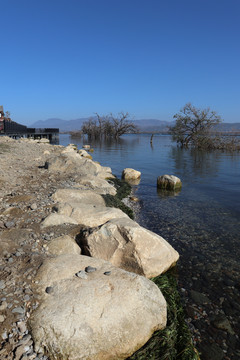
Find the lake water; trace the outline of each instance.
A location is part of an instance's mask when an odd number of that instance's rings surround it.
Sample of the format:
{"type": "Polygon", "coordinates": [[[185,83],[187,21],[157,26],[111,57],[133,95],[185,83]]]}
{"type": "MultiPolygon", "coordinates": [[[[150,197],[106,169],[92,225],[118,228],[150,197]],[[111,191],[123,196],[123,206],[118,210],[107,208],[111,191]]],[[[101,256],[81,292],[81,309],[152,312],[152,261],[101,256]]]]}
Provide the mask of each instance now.
{"type": "MultiPolygon", "coordinates": [[[[143,226],[155,232],[165,238],[180,254],[180,260],[178,265],[179,285],[187,313],[187,320],[192,331],[196,346],[202,353],[201,359],[240,359],[239,337],[240,329],[239,319],[240,311],[240,281],[239,277],[240,263],[240,153],[230,153],[218,151],[210,152],[198,151],[190,149],[180,149],[172,142],[169,136],[154,135],[152,146],[150,144],[150,135],[129,135],[122,136],[119,141],[91,142],[91,146],[94,148],[93,159],[100,162],[102,166],[110,166],[114,174],[121,178],[122,169],[129,167],[138,170],[142,173],[140,184],[133,187],[134,194],[139,198],[139,202],[135,204],[136,220],[143,226]],[[181,178],[183,185],[181,191],[177,193],[172,193],[157,191],[156,183],[157,177],[165,174],[171,174],[181,178]]],[[[63,133],[60,137],[60,144],[76,143],[80,149],[83,144],[88,143],[87,139],[73,138],[63,133]]]]}

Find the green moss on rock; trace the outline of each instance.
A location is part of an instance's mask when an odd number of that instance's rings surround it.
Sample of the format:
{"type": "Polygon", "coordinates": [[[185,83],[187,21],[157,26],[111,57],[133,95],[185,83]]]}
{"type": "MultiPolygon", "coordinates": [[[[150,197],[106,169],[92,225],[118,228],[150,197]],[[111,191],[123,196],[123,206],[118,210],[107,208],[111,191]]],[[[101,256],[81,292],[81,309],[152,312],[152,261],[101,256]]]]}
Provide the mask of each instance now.
{"type": "Polygon", "coordinates": [[[119,208],[120,209],[124,212],[133,220],[134,216],[132,209],[124,204],[121,200],[126,197],[130,195],[131,191],[131,187],[129,184],[122,180],[120,180],[116,178],[112,179],[113,178],[109,179],[108,178],[108,182],[114,185],[117,191],[117,193],[115,196],[107,194],[108,195],[102,195],[105,201],[106,205],[106,206],[111,207],[119,208]]]}
{"type": "Polygon", "coordinates": [[[177,286],[176,273],[175,275],[176,269],[172,268],[171,270],[157,277],[152,279],[162,292],[167,302],[168,317],[167,326],[164,330],[156,331],[148,342],[140,349],[127,360],[144,360],[148,359],[155,360],[198,360],[200,359],[199,355],[192,342],[191,333],[185,321],[185,316],[177,286]]]}

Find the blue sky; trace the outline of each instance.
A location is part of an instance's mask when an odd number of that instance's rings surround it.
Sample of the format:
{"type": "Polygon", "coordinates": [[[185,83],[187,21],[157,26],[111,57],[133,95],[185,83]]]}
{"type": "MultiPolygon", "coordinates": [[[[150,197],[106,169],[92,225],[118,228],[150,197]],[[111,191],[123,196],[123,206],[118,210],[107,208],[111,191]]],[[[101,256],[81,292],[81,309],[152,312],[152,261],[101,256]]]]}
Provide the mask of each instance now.
{"type": "Polygon", "coordinates": [[[192,102],[196,107],[204,108],[209,107],[219,113],[226,122],[240,122],[240,0],[77,0],[0,0],[1,10],[0,45],[0,71],[1,75],[0,90],[0,104],[11,113],[12,119],[28,125],[37,120],[58,117],[64,119],[72,119],[91,116],[96,112],[101,114],[127,112],[135,119],[152,118],[163,120],[172,120],[173,115],[188,102],[192,102]]]}

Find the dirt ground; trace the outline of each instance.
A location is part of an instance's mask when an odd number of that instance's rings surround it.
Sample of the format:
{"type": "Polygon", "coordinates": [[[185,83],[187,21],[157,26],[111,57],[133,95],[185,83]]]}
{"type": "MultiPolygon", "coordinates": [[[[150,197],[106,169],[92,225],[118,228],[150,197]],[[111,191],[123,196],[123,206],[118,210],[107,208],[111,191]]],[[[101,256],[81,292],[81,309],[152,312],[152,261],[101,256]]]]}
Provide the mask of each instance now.
{"type": "Polygon", "coordinates": [[[5,137],[0,137],[0,342],[0,359],[8,359],[25,360],[29,359],[46,360],[47,358],[43,353],[34,353],[33,341],[28,331],[27,320],[31,315],[32,310],[38,306],[38,296],[34,289],[34,277],[43,260],[48,254],[48,243],[51,239],[67,233],[77,234],[79,226],[73,225],[64,225],[53,228],[41,229],[40,223],[52,210],[54,204],[51,197],[57,188],[73,186],[75,178],[69,178],[68,174],[50,174],[44,167],[46,159],[53,153],[59,154],[63,146],[55,146],[45,143],[38,143],[25,140],[15,140],[5,137]]]}

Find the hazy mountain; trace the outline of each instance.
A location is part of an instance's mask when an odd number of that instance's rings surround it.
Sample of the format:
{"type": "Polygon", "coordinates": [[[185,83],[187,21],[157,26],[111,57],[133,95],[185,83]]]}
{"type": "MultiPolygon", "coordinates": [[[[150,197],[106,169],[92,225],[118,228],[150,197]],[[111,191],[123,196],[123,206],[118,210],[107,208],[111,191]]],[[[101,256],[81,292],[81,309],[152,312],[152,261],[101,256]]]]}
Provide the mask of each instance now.
{"type": "Polygon", "coordinates": [[[226,132],[233,131],[231,132],[238,131],[239,133],[240,129],[240,123],[221,123],[217,125],[216,126],[217,131],[221,131],[226,132]]]}
{"type": "Polygon", "coordinates": [[[32,124],[28,127],[39,128],[59,128],[60,131],[71,131],[80,130],[82,126],[83,122],[88,120],[88,118],[81,118],[73,120],[64,120],[57,118],[49,118],[51,119],[44,120],[40,120],[32,124]]]}
{"type": "MultiPolygon", "coordinates": [[[[69,131],[73,131],[80,130],[84,121],[86,121],[90,118],[81,118],[73,120],[65,120],[57,118],[49,118],[51,119],[37,121],[28,127],[41,128],[59,128],[60,132],[69,131]]],[[[166,121],[155,119],[143,119],[141,120],[133,120],[132,122],[138,127],[141,132],[168,132],[168,126],[172,126],[174,123],[174,121],[166,121]]],[[[232,131],[240,131],[240,123],[222,123],[216,126],[216,130],[225,132],[232,131]]]]}
{"type": "MultiPolygon", "coordinates": [[[[60,131],[71,131],[80,130],[82,126],[83,122],[88,120],[88,118],[81,118],[73,120],[64,120],[57,118],[49,118],[51,119],[44,120],[40,120],[30,125],[29,127],[38,128],[59,128],[60,131]]],[[[165,121],[154,119],[144,119],[142,120],[133,120],[134,124],[142,131],[164,131],[166,130],[168,125],[172,124],[172,123],[165,121]]]]}
{"type": "Polygon", "coordinates": [[[141,120],[133,120],[134,124],[138,127],[141,132],[167,132],[168,130],[168,126],[174,125],[173,124],[173,122],[166,121],[162,120],[152,119],[145,119],[141,120]]]}

